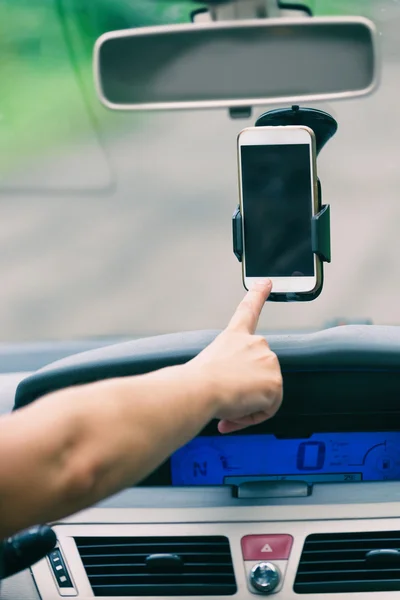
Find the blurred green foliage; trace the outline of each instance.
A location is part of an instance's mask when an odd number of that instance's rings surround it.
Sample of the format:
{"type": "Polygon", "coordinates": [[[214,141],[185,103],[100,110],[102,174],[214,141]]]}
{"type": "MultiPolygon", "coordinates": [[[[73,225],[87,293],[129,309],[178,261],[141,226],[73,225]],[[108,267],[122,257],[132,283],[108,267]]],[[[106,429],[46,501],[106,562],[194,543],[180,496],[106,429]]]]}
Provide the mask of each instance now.
{"type": "Polygon", "coordinates": [[[77,137],[93,139],[96,134],[93,113],[102,127],[102,120],[106,126],[112,121],[111,116],[99,104],[94,94],[92,70],[92,49],[96,38],[106,31],[122,28],[189,21],[190,11],[197,5],[190,1],[173,3],[161,0],[0,0],[0,179],[11,169],[23,168],[24,162],[31,161],[44,152],[60,151],[77,137]]]}
{"type": "Polygon", "coordinates": [[[34,58],[39,47],[42,36],[46,39],[46,43],[53,44],[53,49],[57,54],[59,26],[55,20],[65,17],[69,20],[73,20],[81,29],[83,34],[92,42],[100,35],[109,30],[158,24],[184,22],[189,20],[190,12],[196,5],[188,0],[184,2],[171,2],[166,0],[13,0],[0,0],[0,41],[2,49],[6,48],[8,52],[25,59],[34,58]]]}
{"type": "MultiPolygon", "coordinates": [[[[106,112],[95,98],[92,73],[92,48],[97,37],[107,31],[124,28],[189,21],[191,11],[204,5],[188,0],[0,0],[0,176],[42,153],[60,149],[77,137],[92,136],[96,126],[93,120],[93,113],[100,127],[118,123],[118,119],[106,112]]],[[[303,0],[317,14],[354,13],[354,5],[368,4],[371,0],[303,0]]]]}

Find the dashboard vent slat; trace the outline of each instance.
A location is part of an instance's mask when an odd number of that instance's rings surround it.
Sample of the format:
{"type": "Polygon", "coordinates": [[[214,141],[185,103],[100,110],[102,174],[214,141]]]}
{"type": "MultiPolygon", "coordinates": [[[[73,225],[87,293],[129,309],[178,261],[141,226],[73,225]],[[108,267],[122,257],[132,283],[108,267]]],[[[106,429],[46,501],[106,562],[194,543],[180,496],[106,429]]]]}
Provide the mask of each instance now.
{"type": "Polygon", "coordinates": [[[400,552],[398,562],[396,558],[396,551],[400,551],[400,530],[386,532],[370,532],[323,534],[313,534],[306,538],[299,564],[294,585],[294,591],[299,594],[350,593],[360,592],[400,591],[400,552]],[[371,560],[371,554],[373,559],[377,554],[379,560],[371,560]]]}
{"type": "Polygon", "coordinates": [[[122,537],[75,537],[76,544],[94,595],[99,597],[150,596],[223,596],[236,594],[237,589],[233,566],[229,540],[222,536],[200,536],[198,537],[144,537],[140,538],[122,537]],[[147,559],[155,555],[175,556],[181,559],[181,568],[175,570],[167,560],[165,568],[161,564],[154,569],[149,567],[147,559]]]}

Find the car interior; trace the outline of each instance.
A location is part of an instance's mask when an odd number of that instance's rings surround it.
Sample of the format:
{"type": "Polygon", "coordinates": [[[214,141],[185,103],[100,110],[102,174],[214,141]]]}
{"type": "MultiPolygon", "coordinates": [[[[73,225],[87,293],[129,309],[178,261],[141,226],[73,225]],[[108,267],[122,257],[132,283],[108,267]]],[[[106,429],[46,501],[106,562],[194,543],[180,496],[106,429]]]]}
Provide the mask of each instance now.
{"type": "MultiPolygon", "coordinates": [[[[14,166],[0,180],[6,220],[11,215],[7,197],[24,212],[40,197],[51,201],[61,223],[64,218],[78,225],[68,236],[76,245],[76,289],[59,253],[57,267],[67,283],[53,297],[41,273],[32,267],[31,279],[42,287],[42,301],[29,311],[6,291],[1,306],[15,306],[15,319],[26,312],[27,330],[5,323],[0,352],[0,415],[17,411],[53,391],[94,381],[142,374],[189,361],[213,341],[223,327],[226,315],[243,292],[231,220],[237,205],[235,151],[236,135],[266,111],[297,106],[324,110],[338,122],[338,132],[317,157],[323,195],[331,207],[332,264],[327,265],[322,296],[311,303],[268,303],[259,326],[282,365],[285,399],[276,416],[262,424],[223,437],[214,422],[173,455],[144,481],[78,514],[19,533],[5,543],[1,600],[107,599],[234,598],[244,600],[272,594],[277,600],[345,598],[391,600],[400,592],[400,338],[398,297],[398,242],[397,227],[399,168],[397,90],[400,80],[400,4],[395,0],[312,0],[299,3],[276,0],[210,0],[206,2],[141,0],[141,17],[134,16],[135,0],[121,2],[122,10],[100,23],[100,9],[78,0],[34,0],[35,11],[53,12],[64,26],[62,39],[86,116],[107,142],[69,141],[77,162],[60,159],[59,168],[42,178],[38,163],[19,178],[14,166]],[[126,294],[127,311],[107,319],[101,300],[98,307],[82,281],[85,268],[104,281],[106,310],[117,313],[121,295],[126,294]],[[117,238],[103,224],[114,207],[92,208],[116,194],[114,210],[119,210],[130,193],[146,206],[146,185],[149,189],[148,207],[123,211],[111,226],[117,238]],[[186,140],[181,153],[191,153],[192,162],[175,165],[176,155],[168,156],[168,143],[186,140]],[[89,259],[94,243],[113,259],[101,270],[89,259]],[[79,231],[83,221],[100,230],[85,249],[79,231]],[[181,272],[173,275],[169,286],[156,278],[157,269],[171,272],[182,256],[181,272]],[[141,263],[139,258],[145,236],[160,236],[156,251],[152,245],[141,263]],[[98,24],[95,36],[80,35],[82,22],[98,24]],[[168,186],[182,190],[176,204],[169,204],[168,186]],[[90,69],[81,66],[78,57],[90,53],[90,69]],[[215,253],[214,269],[235,282],[224,285],[212,268],[215,253]],[[185,167],[205,164],[191,179],[185,167]],[[133,288],[119,286],[119,279],[135,278],[133,288]],[[189,308],[180,307],[179,288],[185,287],[184,298],[189,308]],[[52,301],[60,303],[64,294],[65,308],[53,308],[52,301]],[[180,278],[193,270],[189,284],[180,278]],[[146,139],[153,124],[158,133],[146,139]],[[229,161],[221,155],[229,147],[229,161]],[[168,318],[175,298],[175,314],[168,318]],[[113,250],[119,236],[121,248],[113,250]]],[[[95,295],[103,295],[101,284],[88,274],[95,295]]],[[[26,278],[26,302],[33,301],[31,281],[26,278]]],[[[61,235],[52,238],[56,254],[64,241],[61,235]]],[[[18,29],[27,3],[19,0],[18,29]]],[[[40,231],[31,250],[41,246],[40,231]]],[[[48,210],[38,202],[41,219],[48,210]]]]}

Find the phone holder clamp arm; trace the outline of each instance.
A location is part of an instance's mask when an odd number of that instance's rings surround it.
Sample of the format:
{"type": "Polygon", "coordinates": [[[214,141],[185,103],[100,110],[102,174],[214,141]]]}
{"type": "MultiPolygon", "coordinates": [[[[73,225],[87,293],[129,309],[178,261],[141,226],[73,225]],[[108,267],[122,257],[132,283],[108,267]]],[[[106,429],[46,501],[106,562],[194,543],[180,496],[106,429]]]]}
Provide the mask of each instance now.
{"type": "MultiPolygon", "coordinates": [[[[317,255],[321,261],[331,263],[330,221],[330,205],[323,205],[321,211],[312,218],[312,247],[313,253],[317,255]]],[[[233,251],[239,262],[242,262],[243,248],[242,225],[242,218],[239,206],[234,213],[232,221],[233,229],[233,251]]]]}
{"type": "MultiPolygon", "coordinates": [[[[294,107],[269,111],[260,116],[254,126],[263,126],[304,125],[312,129],[315,135],[317,156],[326,143],[337,132],[337,123],[333,117],[327,113],[316,109],[294,107]]],[[[321,210],[312,217],[311,229],[312,237],[312,249],[322,262],[331,263],[330,209],[330,205],[322,205],[322,187],[318,178],[318,193],[321,210]]],[[[238,260],[242,263],[243,249],[243,228],[241,211],[238,205],[233,215],[233,251],[238,260]]]]}

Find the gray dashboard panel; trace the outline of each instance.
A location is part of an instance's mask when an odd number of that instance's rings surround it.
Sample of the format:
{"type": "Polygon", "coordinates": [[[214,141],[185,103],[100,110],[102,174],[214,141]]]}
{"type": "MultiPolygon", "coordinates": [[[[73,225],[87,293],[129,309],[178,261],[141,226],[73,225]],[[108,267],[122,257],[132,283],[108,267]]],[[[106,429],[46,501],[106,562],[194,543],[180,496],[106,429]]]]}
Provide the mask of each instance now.
{"type": "Polygon", "coordinates": [[[12,577],[3,581],[0,585],[0,596],[1,600],[41,600],[31,572],[28,569],[12,577]]]}
{"type": "Polygon", "coordinates": [[[351,505],[357,505],[381,503],[399,503],[399,510],[397,514],[400,516],[400,481],[387,481],[383,482],[364,482],[347,484],[339,483],[327,483],[314,485],[311,494],[307,497],[263,499],[239,499],[234,497],[229,486],[188,488],[151,488],[141,487],[128,489],[102,502],[98,503],[97,508],[127,508],[164,510],[170,508],[218,508],[229,507],[234,508],[257,507],[293,507],[294,512],[300,507],[351,505]]]}
{"type": "Polygon", "coordinates": [[[30,375],[30,373],[19,372],[21,373],[12,373],[5,375],[0,375],[0,415],[5,414],[11,412],[13,407],[16,389],[21,380],[30,375]]]}
{"type": "Polygon", "coordinates": [[[35,371],[49,364],[67,357],[109,345],[112,345],[122,341],[121,338],[109,338],[103,339],[100,338],[96,339],[77,341],[55,341],[24,343],[0,343],[0,374],[6,374],[24,371],[35,371]]]}
{"type": "MultiPolygon", "coordinates": [[[[273,351],[277,353],[284,366],[288,367],[292,364],[308,366],[317,364],[322,367],[335,365],[350,366],[361,364],[366,367],[374,367],[381,364],[400,367],[400,326],[347,325],[305,334],[284,334],[267,336],[269,343],[273,351]]],[[[133,340],[96,349],[62,359],[41,369],[41,373],[48,373],[73,367],[124,360],[135,359],[152,359],[156,361],[168,355],[173,360],[188,360],[200,352],[213,341],[220,331],[214,330],[205,330],[165,335],[133,340]]]]}

